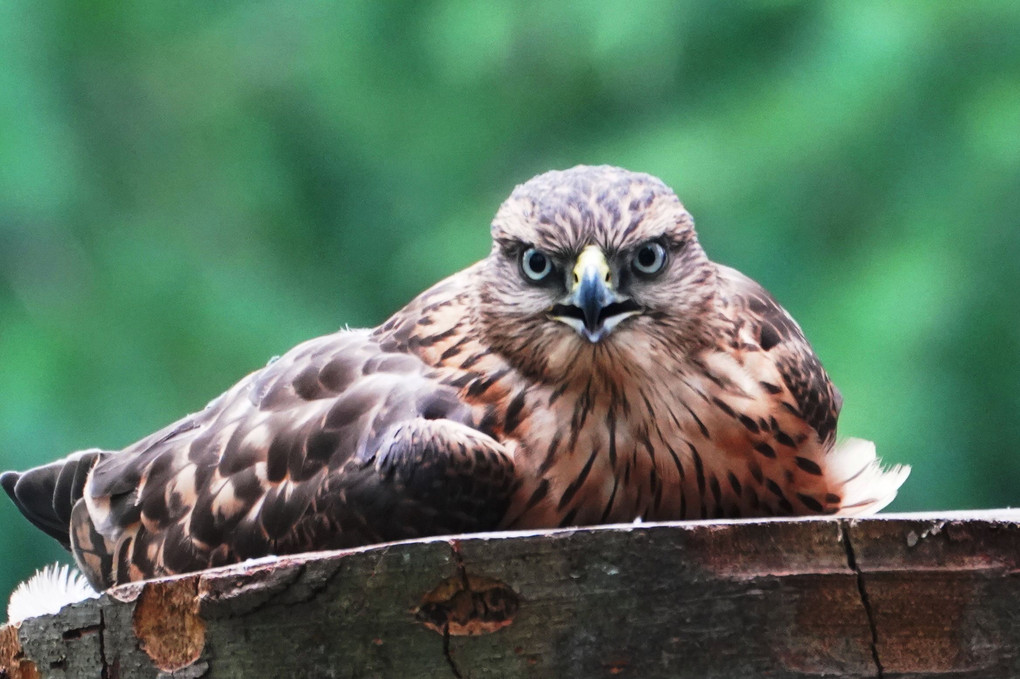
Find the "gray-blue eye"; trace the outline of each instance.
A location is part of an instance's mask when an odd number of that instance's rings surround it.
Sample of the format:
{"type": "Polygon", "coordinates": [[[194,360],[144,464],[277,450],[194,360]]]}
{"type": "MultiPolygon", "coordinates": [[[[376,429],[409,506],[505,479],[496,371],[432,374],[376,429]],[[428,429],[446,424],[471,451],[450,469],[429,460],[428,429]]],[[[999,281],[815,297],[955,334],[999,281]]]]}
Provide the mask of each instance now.
{"type": "Polygon", "coordinates": [[[521,268],[526,277],[534,282],[540,282],[547,278],[553,269],[552,261],[548,256],[535,248],[528,248],[521,254],[521,268]]]}
{"type": "Polygon", "coordinates": [[[632,261],[632,266],[637,273],[647,276],[656,274],[662,270],[666,262],[666,252],[664,247],[659,243],[654,241],[645,244],[639,248],[632,261]]]}

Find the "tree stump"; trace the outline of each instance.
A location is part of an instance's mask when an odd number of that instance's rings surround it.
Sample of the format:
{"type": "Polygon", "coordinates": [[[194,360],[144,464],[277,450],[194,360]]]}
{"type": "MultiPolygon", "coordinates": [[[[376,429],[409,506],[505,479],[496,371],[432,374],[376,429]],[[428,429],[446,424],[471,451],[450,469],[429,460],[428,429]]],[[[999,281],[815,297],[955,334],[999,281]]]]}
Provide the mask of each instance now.
{"type": "Polygon", "coordinates": [[[112,679],[163,677],[752,677],[922,677],[942,675],[988,679],[1020,676],[1020,510],[893,515],[856,520],[823,518],[659,523],[445,537],[253,561],[222,569],[124,586],[59,612],[0,629],[0,667],[9,679],[37,677],[101,677],[112,679]]]}

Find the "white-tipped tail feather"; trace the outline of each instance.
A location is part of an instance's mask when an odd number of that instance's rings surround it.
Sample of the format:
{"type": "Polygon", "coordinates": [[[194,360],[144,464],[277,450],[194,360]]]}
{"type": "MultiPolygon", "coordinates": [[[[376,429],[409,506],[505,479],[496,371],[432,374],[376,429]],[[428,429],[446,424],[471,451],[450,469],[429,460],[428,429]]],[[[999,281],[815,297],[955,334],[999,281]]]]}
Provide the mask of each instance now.
{"type": "Polygon", "coordinates": [[[895,465],[887,469],[883,467],[876,454],[875,444],[870,441],[854,438],[850,438],[836,444],[828,454],[826,460],[826,467],[832,479],[837,480],[842,484],[842,502],[838,515],[846,516],[872,514],[887,506],[896,496],[898,490],[910,473],[910,467],[905,465],[895,465]]]}
{"type": "Polygon", "coordinates": [[[10,596],[7,610],[8,623],[17,623],[32,617],[56,613],[64,606],[98,596],[97,592],[90,587],[83,574],[73,567],[56,563],[48,565],[17,586],[10,596]]]}

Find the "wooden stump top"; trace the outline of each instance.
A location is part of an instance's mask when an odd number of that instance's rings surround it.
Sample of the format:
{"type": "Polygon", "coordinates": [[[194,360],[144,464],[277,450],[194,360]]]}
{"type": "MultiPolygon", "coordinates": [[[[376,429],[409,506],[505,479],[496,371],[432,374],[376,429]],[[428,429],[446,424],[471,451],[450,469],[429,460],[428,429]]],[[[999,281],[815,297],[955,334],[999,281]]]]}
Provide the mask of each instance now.
{"type": "Polygon", "coordinates": [[[232,567],[116,588],[100,597],[0,630],[0,666],[9,679],[36,677],[425,677],[917,677],[939,675],[988,679],[1020,676],[1020,510],[890,515],[855,520],[823,518],[635,524],[545,531],[454,536],[254,561],[232,567]]]}

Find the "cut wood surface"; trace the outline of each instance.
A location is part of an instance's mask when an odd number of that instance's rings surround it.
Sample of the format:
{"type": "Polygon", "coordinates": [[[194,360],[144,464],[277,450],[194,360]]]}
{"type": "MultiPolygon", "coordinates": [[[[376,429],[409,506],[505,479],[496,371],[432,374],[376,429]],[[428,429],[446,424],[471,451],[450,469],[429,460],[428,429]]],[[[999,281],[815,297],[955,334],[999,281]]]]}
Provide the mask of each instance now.
{"type": "Polygon", "coordinates": [[[823,518],[622,525],[537,532],[464,535],[254,561],[227,568],[121,587],[100,597],[0,630],[0,665],[8,677],[376,677],[975,677],[1020,677],[1020,510],[994,511],[891,515],[856,520],[823,518]]]}

